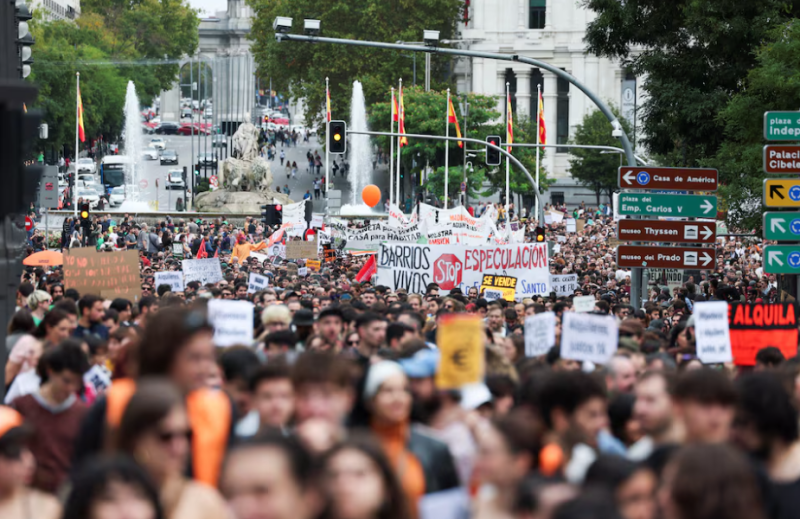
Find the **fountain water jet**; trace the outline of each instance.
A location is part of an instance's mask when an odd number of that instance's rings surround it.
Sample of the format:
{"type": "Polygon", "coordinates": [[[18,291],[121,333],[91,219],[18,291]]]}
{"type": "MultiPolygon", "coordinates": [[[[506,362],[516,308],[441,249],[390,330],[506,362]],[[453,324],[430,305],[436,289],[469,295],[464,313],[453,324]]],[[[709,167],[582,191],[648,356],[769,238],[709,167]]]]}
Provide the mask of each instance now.
{"type": "MultiPolygon", "coordinates": [[[[379,206],[374,209],[363,203],[361,199],[361,192],[366,185],[373,184],[372,156],[370,136],[351,134],[349,138],[349,148],[350,168],[349,179],[351,186],[351,204],[344,205],[340,210],[341,215],[367,215],[374,214],[379,206]]],[[[366,108],[366,103],[362,85],[359,81],[354,81],[353,86],[349,129],[356,131],[368,131],[366,108]]]]}
{"type": "Polygon", "coordinates": [[[139,102],[134,82],[128,81],[124,109],[125,122],[124,127],[124,140],[123,145],[124,153],[131,161],[131,167],[125,171],[126,203],[139,201],[138,185],[139,169],[142,165],[142,153],[143,147],[141,113],[139,102]]]}

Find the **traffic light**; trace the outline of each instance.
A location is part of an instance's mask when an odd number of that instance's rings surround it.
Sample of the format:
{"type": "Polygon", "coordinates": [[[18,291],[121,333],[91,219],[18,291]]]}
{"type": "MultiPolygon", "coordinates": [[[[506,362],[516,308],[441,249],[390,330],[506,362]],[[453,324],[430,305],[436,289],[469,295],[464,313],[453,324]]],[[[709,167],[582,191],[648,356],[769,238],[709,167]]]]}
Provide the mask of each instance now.
{"type": "MultiPolygon", "coordinates": [[[[501,154],[499,149],[486,146],[486,165],[493,166],[499,166],[501,163],[501,154]]],[[[501,140],[500,136],[496,135],[489,135],[486,139],[487,144],[490,144],[499,147],[501,140]]]]}
{"type": "Polygon", "coordinates": [[[268,212],[267,210],[269,206],[267,205],[263,205],[259,207],[262,209],[261,216],[261,221],[265,226],[269,225],[268,220],[268,212]]]}
{"type": "Polygon", "coordinates": [[[264,123],[269,123],[269,117],[268,115],[264,115],[263,120],[264,123]]]}
{"type": "Polygon", "coordinates": [[[19,2],[15,7],[15,16],[17,27],[17,44],[19,61],[18,70],[21,78],[27,78],[31,71],[30,66],[33,62],[31,47],[36,41],[30,33],[28,25],[28,21],[32,19],[32,15],[27,5],[23,2],[19,2]]]}
{"type": "Polygon", "coordinates": [[[536,227],[535,232],[535,243],[544,243],[545,241],[545,229],[542,227],[536,227]]]}
{"type": "Polygon", "coordinates": [[[282,206],[279,204],[271,204],[267,205],[261,206],[262,212],[262,221],[265,225],[274,226],[278,226],[282,225],[282,206]]]}
{"type": "Polygon", "coordinates": [[[82,202],[79,207],[79,211],[80,225],[83,227],[87,228],[91,226],[91,220],[90,203],[82,202]]]}
{"type": "Polygon", "coordinates": [[[330,132],[329,130],[328,143],[330,153],[344,154],[346,151],[346,123],[343,121],[331,121],[329,124],[330,132]]]}

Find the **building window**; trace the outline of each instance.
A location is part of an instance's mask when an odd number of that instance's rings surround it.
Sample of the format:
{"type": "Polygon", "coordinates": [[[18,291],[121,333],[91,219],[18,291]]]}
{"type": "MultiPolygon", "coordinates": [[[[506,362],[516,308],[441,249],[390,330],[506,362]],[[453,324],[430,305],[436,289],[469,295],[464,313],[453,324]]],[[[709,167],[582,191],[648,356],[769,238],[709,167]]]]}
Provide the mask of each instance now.
{"type": "MultiPolygon", "coordinates": [[[[557,109],[556,144],[567,144],[569,139],[569,126],[570,114],[569,91],[570,83],[566,80],[559,77],[557,80],[557,109]]],[[[557,148],[557,153],[567,153],[569,148],[557,148]]]]}
{"type": "Polygon", "coordinates": [[[536,120],[538,107],[538,89],[541,85],[542,94],[544,91],[544,80],[542,72],[540,69],[533,69],[531,74],[530,83],[531,100],[530,107],[530,119],[534,121],[536,120]]]}
{"type": "Polygon", "coordinates": [[[517,79],[513,69],[506,69],[506,77],[505,81],[509,84],[508,87],[511,100],[512,111],[515,115],[517,112],[516,96],[517,86],[517,79]]]}
{"type": "Polygon", "coordinates": [[[563,192],[551,192],[550,195],[552,204],[558,206],[564,205],[565,201],[565,193],[563,192]]]}
{"type": "Polygon", "coordinates": [[[529,29],[544,29],[546,18],[546,0],[529,0],[529,29]]]}

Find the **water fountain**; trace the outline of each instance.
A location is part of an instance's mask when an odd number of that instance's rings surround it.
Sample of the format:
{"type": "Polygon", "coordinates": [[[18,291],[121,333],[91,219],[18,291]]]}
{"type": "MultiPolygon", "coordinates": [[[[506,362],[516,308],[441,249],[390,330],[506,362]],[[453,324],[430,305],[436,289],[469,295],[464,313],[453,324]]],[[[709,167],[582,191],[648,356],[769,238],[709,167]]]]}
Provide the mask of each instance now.
{"type": "MultiPolygon", "coordinates": [[[[373,183],[372,157],[370,138],[368,135],[361,135],[351,134],[348,139],[350,170],[348,177],[351,187],[351,203],[341,207],[340,214],[353,216],[374,214],[379,206],[374,209],[364,204],[361,199],[361,191],[367,185],[373,183]]],[[[349,129],[355,131],[368,131],[365,97],[362,85],[359,81],[354,81],[353,86],[349,129]]]]}
{"type": "Polygon", "coordinates": [[[134,82],[128,81],[124,109],[125,119],[123,145],[124,155],[130,159],[131,165],[125,172],[125,181],[126,199],[120,209],[125,211],[144,210],[151,209],[145,200],[141,200],[138,183],[140,170],[143,166],[142,159],[143,142],[140,106],[134,82]]]}

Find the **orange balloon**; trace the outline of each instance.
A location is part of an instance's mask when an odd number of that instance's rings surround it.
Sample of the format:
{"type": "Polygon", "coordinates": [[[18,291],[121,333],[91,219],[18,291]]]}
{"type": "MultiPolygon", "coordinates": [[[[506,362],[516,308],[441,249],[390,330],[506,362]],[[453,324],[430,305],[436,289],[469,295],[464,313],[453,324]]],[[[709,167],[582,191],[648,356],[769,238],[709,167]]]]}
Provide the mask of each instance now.
{"type": "Polygon", "coordinates": [[[363,188],[362,193],[362,199],[365,204],[370,207],[375,207],[379,203],[381,198],[381,194],[380,190],[377,186],[373,185],[368,185],[363,188]]]}
{"type": "Polygon", "coordinates": [[[564,462],[564,453],[560,446],[556,444],[549,444],[540,451],[539,458],[539,469],[541,473],[547,476],[555,475],[562,466],[564,462]]]}

